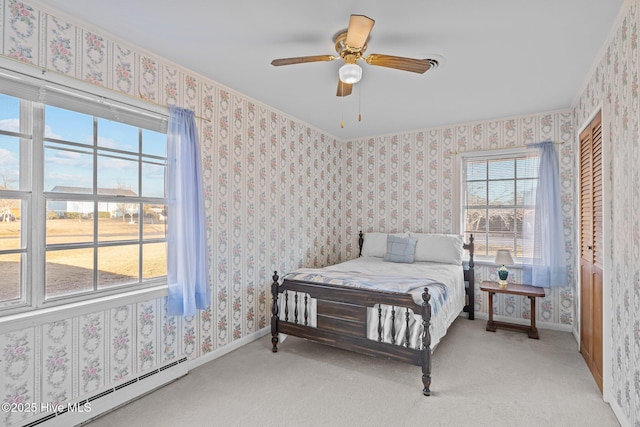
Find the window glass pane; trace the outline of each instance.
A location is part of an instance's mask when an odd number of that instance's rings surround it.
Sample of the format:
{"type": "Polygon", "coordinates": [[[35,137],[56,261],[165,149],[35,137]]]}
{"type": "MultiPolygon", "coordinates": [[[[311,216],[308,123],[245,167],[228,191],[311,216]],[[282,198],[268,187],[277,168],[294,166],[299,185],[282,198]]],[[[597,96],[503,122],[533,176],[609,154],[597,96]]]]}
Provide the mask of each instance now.
{"type": "Polygon", "coordinates": [[[18,253],[6,254],[0,255],[0,277],[3,277],[0,281],[0,302],[4,302],[21,298],[21,288],[20,284],[21,280],[21,261],[22,255],[18,253]]]}
{"type": "Polygon", "coordinates": [[[515,163],[513,159],[501,159],[497,160],[488,160],[488,179],[492,180],[497,179],[514,179],[515,175],[515,163]]]}
{"type": "Polygon", "coordinates": [[[138,161],[129,158],[98,155],[98,195],[113,195],[131,197],[135,197],[139,195],[138,190],[138,161]]]}
{"type": "Polygon", "coordinates": [[[157,156],[166,157],[167,142],[167,138],[166,134],[161,133],[145,129],[142,129],[142,153],[144,154],[157,156]]]}
{"type": "Polygon", "coordinates": [[[52,138],[72,142],[93,145],[93,116],[51,106],[46,104],[45,109],[45,138],[52,138]]]}
{"type": "Polygon", "coordinates": [[[20,100],[14,97],[2,94],[0,94],[0,130],[8,131],[17,133],[20,132],[20,100]]]}
{"type": "Polygon", "coordinates": [[[488,229],[488,251],[490,255],[494,255],[498,249],[505,249],[514,250],[514,246],[517,220],[515,210],[513,209],[491,209],[488,214],[489,216],[488,229]]]}
{"type": "Polygon", "coordinates": [[[481,182],[473,182],[467,183],[467,205],[472,206],[487,206],[487,184],[485,180],[481,182]]]}
{"type": "Polygon", "coordinates": [[[158,243],[143,244],[143,270],[142,268],[143,279],[149,279],[159,277],[166,276],[167,272],[166,257],[166,242],[162,242],[158,243]]]}
{"type": "Polygon", "coordinates": [[[489,221],[488,226],[489,230],[488,235],[488,251],[490,255],[494,255],[498,249],[508,249],[513,251],[514,245],[516,220],[514,209],[493,209],[489,211],[489,221]]]}
{"type": "Polygon", "coordinates": [[[509,233],[512,240],[515,227],[515,209],[490,209],[488,213],[489,217],[489,231],[497,233],[509,233]]]}
{"type": "Polygon", "coordinates": [[[94,241],[93,220],[94,206],[94,202],[90,201],[74,200],[48,200],[46,206],[47,211],[46,232],[46,244],[66,244],[89,243],[94,241]]]}
{"type": "Polygon", "coordinates": [[[139,268],[139,245],[134,245],[116,246],[102,247],[98,249],[98,288],[102,288],[125,284],[129,284],[138,282],[139,268]]]}
{"type": "Polygon", "coordinates": [[[0,135],[0,189],[11,190],[19,190],[20,176],[20,138],[4,135],[0,135]]]}
{"type": "Polygon", "coordinates": [[[466,180],[469,181],[482,180],[486,180],[487,176],[487,160],[482,160],[480,161],[467,161],[467,165],[466,172],[467,173],[466,180]]]}
{"type": "Polygon", "coordinates": [[[161,165],[149,163],[142,163],[142,197],[150,197],[165,198],[165,165],[161,165]]]}
{"type": "Polygon", "coordinates": [[[143,230],[143,239],[166,239],[166,205],[157,205],[145,204],[143,209],[144,213],[143,230]]]}
{"type": "Polygon", "coordinates": [[[21,200],[15,199],[0,199],[0,250],[13,250],[22,248],[23,246],[21,242],[21,231],[22,227],[21,218],[21,200]]]}
{"type": "Polygon", "coordinates": [[[51,192],[62,192],[78,194],[93,194],[93,158],[92,151],[84,149],[77,149],[66,145],[47,142],[45,145],[44,155],[45,159],[44,172],[44,191],[51,192]]]}
{"type": "Polygon", "coordinates": [[[516,205],[535,205],[537,182],[539,181],[536,179],[525,179],[523,180],[519,180],[516,182],[517,188],[517,194],[516,205]]]}
{"type": "Polygon", "coordinates": [[[538,174],[539,162],[539,157],[528,157],[526,158],[517,158],[517,178],[537,178],[538,174]]]}
{"type": "Polygon", "coordinates": [[[476,233],[480,232],[484,232],[487,230],[487,226],[486,209],[466,209],[465,228],[466,231],[476,233]]]}
{"type": "Polygon", "coordinates": [[[76,249],[53,251],[46,252],[46,278],[45,293],[47,298],[93,290],[94,252],[92,248],[84,248],[80,249],[76,249]]]}
{"type": "Polygon", "coordinates": [[[137,217],[137,210],[138,204],[130,203],[109,203],[109,211],[114,213],[114,217],[104,218],[100,218],[98,222],[98,240],[101,242],[108,241],[137,240],[139,237],[139,224],[136,223],[137,217]]]}
{"type": "Polygon", "coordinates": [[[517,224],[517,231],[516,235],[517,237],[515,253],[517,257],[533,257],[533,243],[535,220],[535,211],[534,207],[529,209],[516,209],[516,216],[520,219],[517,224]]]}
{"type": "Polygon", "coordinates": [[[488,205],[511,205],[515,204],[515,189],[514,187],[515,183],[512,179],[508,181],[488,181],[488,198],[489,196],[488,205]]]}
{"type": "Polygon", "coordinates": [[[139,153],[139,128],[129,125],[101,118],[98,118],[98,146],[113,149],[126,151],[135,153],[139,153]]]}
{"type": "Polygon", "coordinates": [[[513,255],[514,251],[514,238],[515,238],[513,233],[494,233],[490,232],[488,235],[488,255],[495,256],[498,250],[503,249],[508,249],[513,255]]]}

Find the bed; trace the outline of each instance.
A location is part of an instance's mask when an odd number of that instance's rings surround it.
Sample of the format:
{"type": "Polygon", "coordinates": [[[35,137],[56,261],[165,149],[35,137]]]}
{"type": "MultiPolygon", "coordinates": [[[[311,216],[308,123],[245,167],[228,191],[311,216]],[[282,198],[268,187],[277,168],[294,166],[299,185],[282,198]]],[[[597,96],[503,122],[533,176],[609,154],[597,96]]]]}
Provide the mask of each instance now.
{"type": "Polygon", "coordinates": [[[470,320],[474,320],[474,284],[473,235],[466,244],[461,236],[418,233],[365,233],[359,232],[360,257],[343,263],[318,269],[299,269],[284,276],[281,281],[276,270],[272,278],[272,315],[271,320],[272,352],[278,352],[279,334],[295,336],[332,346],[373,356],[389,358],[422,367],[423,395],[431,395],[431,354],[451,324],[463,310],[470,320]],[[468,250],[468,261],[462,261],[462,250],[468,250]]]}

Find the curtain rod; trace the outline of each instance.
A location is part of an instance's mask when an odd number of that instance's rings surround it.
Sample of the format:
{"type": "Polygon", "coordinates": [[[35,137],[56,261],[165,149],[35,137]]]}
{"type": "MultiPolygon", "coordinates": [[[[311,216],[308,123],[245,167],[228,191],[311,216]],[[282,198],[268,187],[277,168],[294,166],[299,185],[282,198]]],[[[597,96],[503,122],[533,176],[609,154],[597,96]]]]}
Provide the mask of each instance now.
{"type": "MultiPolygon", "coordinates": [[[[465,153],[484,152],[502,150],[516,149],[523,148],[527,148],[525,144],[525,146],[516,146],[489,148],[491,149],[469,150],[459,151],[457,150],[449,151],[450,156],[451,155],[456,155],[465,153]]],[[[561,145],[565,143],[563,142],[553,142],[553,144],[557,145],[561,145]]]]}
{"type": "MultiPolygon", "coordinates": [[[[24,65],[39,69],[43,77],[37,77],[24,72],[13,69],[9,69],[5,67],[0,67],[10,72],[16,73],[27,77],[37,79],[47,83],[61,86],[73,91],[82,92],[106,100],[112,101],[134,108],[146,111],[158,115],[163,116],[162,119],[168,118],[168,114],[163,113],[147,108],[110,98],[106,96],[96,94],[91,92],[90,90],[80,89],[61,83],[43,78],[48,73],[60,76],[67,79],[71,79],[86,84],[91,84],[89,82],[39,66],[32,64],[22,62],[14,58],[1,54],[0,57],[24,65]]],[[[138,97],[103,86],[93,85],[102,90],[106,90],[115,94],[153,105],[163,108],[169,107],[141,97],[143,96],[138,97]]],[[[210,123],[210,119],[194,115],[194,117],[210,123]]]]}

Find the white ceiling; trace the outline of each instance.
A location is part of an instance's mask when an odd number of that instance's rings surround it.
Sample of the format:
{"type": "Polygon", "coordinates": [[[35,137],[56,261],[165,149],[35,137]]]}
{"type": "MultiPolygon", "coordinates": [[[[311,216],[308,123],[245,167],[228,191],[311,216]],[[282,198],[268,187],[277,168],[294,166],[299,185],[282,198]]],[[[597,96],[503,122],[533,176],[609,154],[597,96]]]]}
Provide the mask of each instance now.
{"type": "Polygon", "coordinates": [[[342,140],[375,135],[568,108],[576,97],[607,37],[624,0],[325,0],[319,1],[275,0],[39,0],[40,4],[56,9],[90,24],[95,28],[168,59],[241,93],[302,120],[342,140]],[[365,14],[376,21],[369,40],[367,54],[378,53],[419,58],[431,57],[441,61],[441,66],[422,75],[362,63],[363,77],[349,98],[336,98],[337,73],[341,60],[276,67],[269,65],[274,58],[327,54],[334,54],[333,35],[347,27],[350,14],[365,14]],[[362,121],[358,122],[359,89],[362,121]],[[339,127],[344,115],[345,128],[339,127]]]}

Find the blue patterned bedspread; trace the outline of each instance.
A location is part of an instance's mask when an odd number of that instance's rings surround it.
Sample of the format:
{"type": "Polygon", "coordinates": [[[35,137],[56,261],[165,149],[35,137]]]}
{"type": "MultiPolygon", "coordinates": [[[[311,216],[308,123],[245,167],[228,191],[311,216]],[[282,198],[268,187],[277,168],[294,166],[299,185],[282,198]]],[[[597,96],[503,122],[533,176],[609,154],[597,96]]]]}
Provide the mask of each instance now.
{"type": "Polygon", "coordinates": [[[290,280],[295,280],[357,288],[361,288],[398,293],[410,293],[416,304],[422,305],[422,295],[424,287],[428,287],[431,298],[432,314],[435,315],[439,309],[445,302],[448,296],[448,288],[443,284],[428,278],[418,278],[394,275],[367,274],[359,271],[332,271],[308,268],[302,268],[286,275],[283,279],[290,280]]]}

